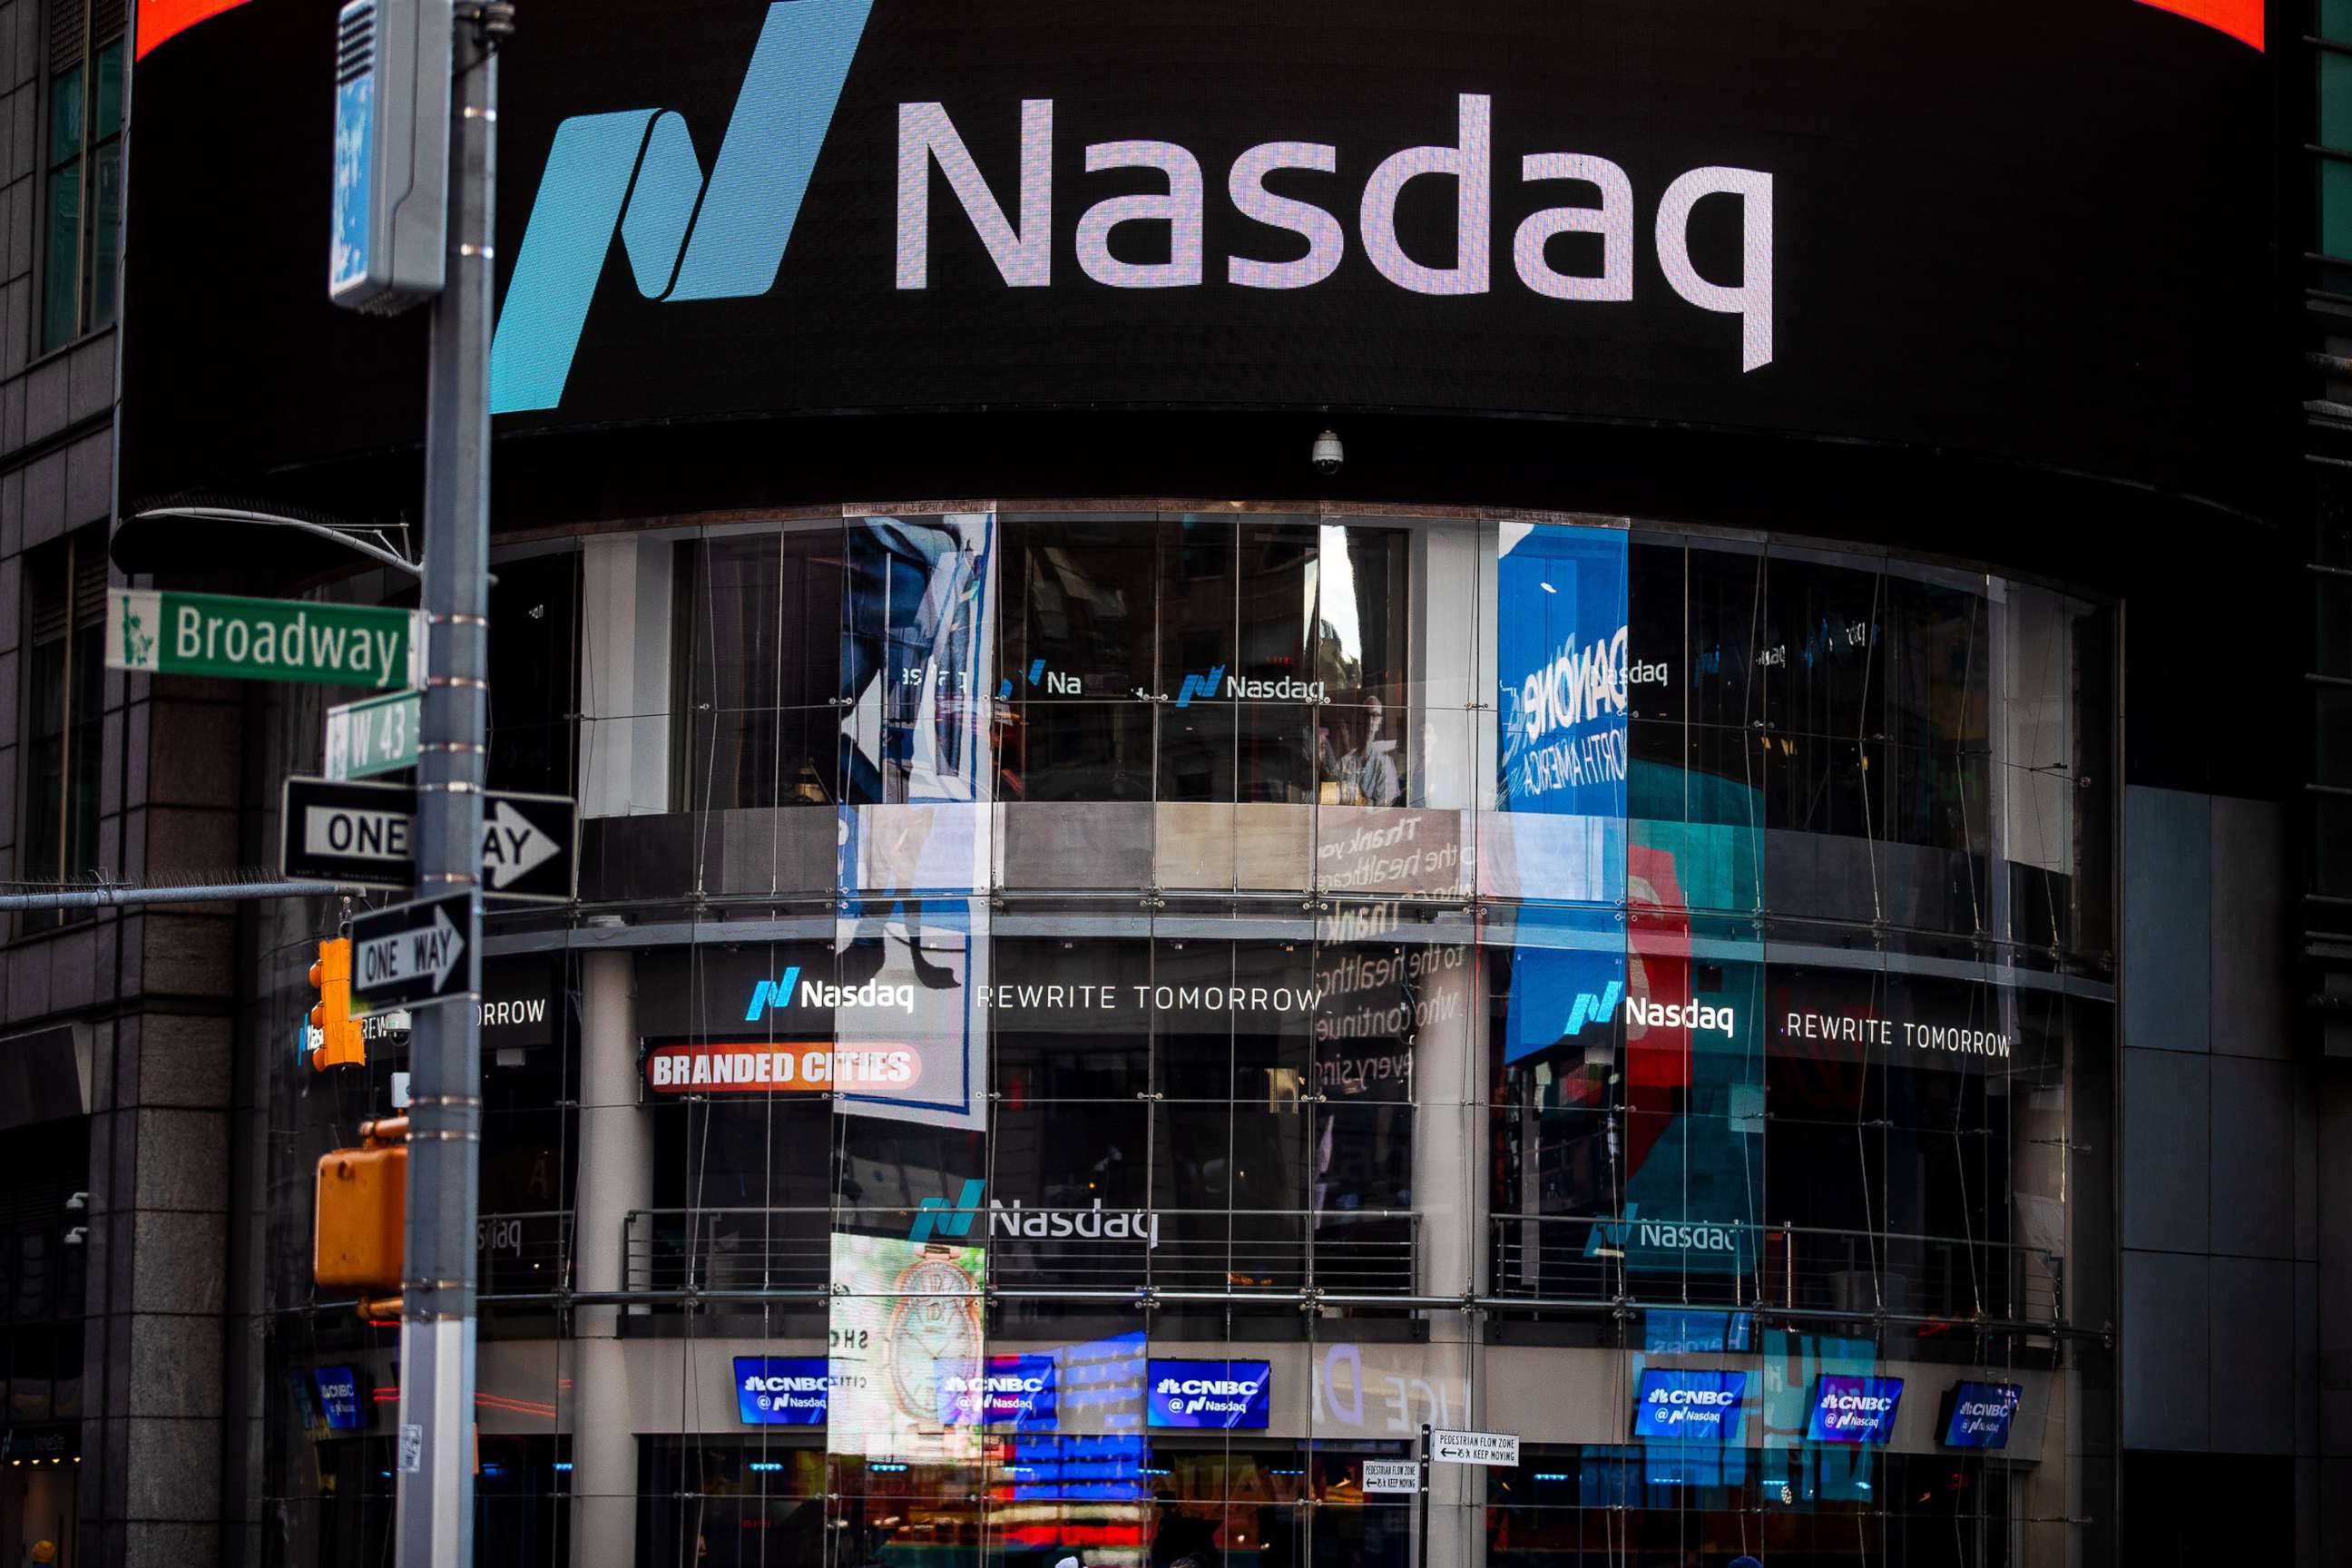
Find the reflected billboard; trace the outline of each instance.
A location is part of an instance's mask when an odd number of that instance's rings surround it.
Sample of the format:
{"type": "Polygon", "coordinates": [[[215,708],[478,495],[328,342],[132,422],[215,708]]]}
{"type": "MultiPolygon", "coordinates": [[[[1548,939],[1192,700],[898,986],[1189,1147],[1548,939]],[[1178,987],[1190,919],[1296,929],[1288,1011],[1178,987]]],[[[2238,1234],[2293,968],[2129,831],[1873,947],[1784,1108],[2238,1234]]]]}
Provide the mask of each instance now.
{"type": "Polygon", "coordinates": [[[876,1459],[914,1462],[976,1459],[981,1394],[969,1389],[950,1393],[946,1380],[981,1363],[985,1253],[981,1247],[864,1235],[835,1234],[831,1250],[831,1383],[827,1431],[828,1452],[876,1459]]]}

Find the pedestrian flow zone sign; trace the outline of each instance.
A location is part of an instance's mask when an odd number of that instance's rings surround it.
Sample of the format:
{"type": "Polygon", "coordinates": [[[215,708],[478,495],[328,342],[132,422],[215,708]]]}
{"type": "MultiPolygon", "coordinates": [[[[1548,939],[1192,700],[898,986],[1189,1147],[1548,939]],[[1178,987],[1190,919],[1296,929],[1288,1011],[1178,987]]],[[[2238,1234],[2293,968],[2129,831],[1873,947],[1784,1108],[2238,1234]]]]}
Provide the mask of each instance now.
{"type": "MultiPolygon", "coordinates": [[[[408,784],[353,783],[289,776],[282,796],[281,868],[286,879],[404,889],[414,884],[416,790],[408,784]]],[[[565,902],[574,897],[576,886],[576,805],[571,797],[488,791],[485,796],[480,889],[488,896],[531,901],[565,902]]]]}
{"type": "Polygon", "coordinates": [[[1516,1467],[1518,1463],[1518,1435],[1438,1429],[1432,1432],[1430,1457],[1433,1462],[1489,1466],[1516,1467]]]}
{"type": "Polygon", "coordinates": [[[117,588],[108,592],[106,666],[116,669],[393,689],[422,685],[425,678],[425,617],[419,610],[117,588]]]}
{"type": "Polygon", "coordinates": [[[1419,1491],[1420,1465],[1412,1461],[1388,1461],[1366,1459],[1361,1466],[1361,1490],[1367,1494],[1412,1494],[1419,1491]]]}
{"type": "Polygon", "coordinates": [[[475,992],[466,932],[472,927],[474,892],[467,889],[356,916],[352,921],[352,993],[373,1007],[410,1007],[469,996],[475,992]]]}

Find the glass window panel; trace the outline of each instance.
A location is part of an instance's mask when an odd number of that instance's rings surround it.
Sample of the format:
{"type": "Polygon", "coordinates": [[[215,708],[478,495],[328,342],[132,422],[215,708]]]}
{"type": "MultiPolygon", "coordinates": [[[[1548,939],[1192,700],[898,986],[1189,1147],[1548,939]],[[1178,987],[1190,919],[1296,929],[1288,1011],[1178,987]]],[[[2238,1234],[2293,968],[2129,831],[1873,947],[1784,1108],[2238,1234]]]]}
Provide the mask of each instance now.
{"type": "Polygon", "coordinates": [[[1314,734],[1316,719],[1324,710],[1295,703],[1243,703],[1234,708],[1238,799],[1245,803],[1309,805],[1318,799],[1314,734]]]}
{"type": "Polygon", "coordinates": [[[1220,700],[1194,702],[1164,710],[1160,720],[1159,797],[1160,801],[1227,805],[1235,799],[1238,762],[1235,741],[1243,706],[1220,700]]]}
{"type": "Polygon", "coordinates": [[[1155,690],[1155,573],[1159,529],[1149,521],[1050,518],[1003,522],[1004,554],[1000,574],[1004,670],[1015,695],[1035,698],[1086,697],[1098,700],[1155,690]]]}
{"type": "Polygon", "coordinates": [[[94,110],[94,140],[102,141],[115,135],[121,128],[124,41],[119,38],[99,50],[94,110]]]}
{"type": "MultiPolygon", "coordinates": [[[[1261,681],[1287,682],[1303,689],[1317,680],[1317,658],[1309,639],[1318,596],[1320,529],[1310,523],[1245,519],[1238,525],[1239,623],[1235,673],[1261,681]]],[[[1294,701],[1307,696],[1303,689],[1291,697],[1294,701]]]]}
{"type": "Polygon", "coordinates": [[[1160,534],[1159,586],[1160,639],[1158,692],[1173,698],[1181,695],[1185,677],[1196,676],[1205,682],[1213,670],[1239,671],[1236,634],[1238,534],[1231,519],[1187,517],[1178,519],[1160,534]]]}
{"type": "Polygon", "coordinates": [[[115,317],[121,205],[121,150],[119,143],[110,143],[94,151],[90,161],[92,184],[93,226],[88,268],[89,293],[85,304],[85,320],[91,330],[110,324],[115,317]]]}
{"type": "Polygon", "coordinates": [[[79,247],[81,234],[81,170],[78,162],[52,171],[48,178],[47,234],[43,284],[43,343],[53,348],[73,338],[78,329],[76,310],[80,290],[79,247]]]}
{"type": "Polygon", "coordinates": [[[1149,802],[1152,794],[1151,707],[1139,702],[1016,702],[1006,745],[1013,760],[997,780],[1003,799],[1031,802],[1114,801],[1149,802]]]}
{"type": "Polygon", "coordinates": [[[84,116],[87,110],[84,69],[78,65],[51,78],[48,157],[52,168],[78,156],[83,149],[84,116]]]}

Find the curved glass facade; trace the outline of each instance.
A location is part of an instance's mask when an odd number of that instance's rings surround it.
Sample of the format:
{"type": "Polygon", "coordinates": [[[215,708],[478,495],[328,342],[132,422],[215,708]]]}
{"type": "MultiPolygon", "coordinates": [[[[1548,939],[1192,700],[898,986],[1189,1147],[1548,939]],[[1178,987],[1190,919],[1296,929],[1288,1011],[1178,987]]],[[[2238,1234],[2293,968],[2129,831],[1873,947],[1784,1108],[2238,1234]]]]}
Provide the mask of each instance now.
{"type": "MultiPolygon", "coordinates": [[[[500,915],[485,973],[479,1552],[484,1563],[698,1564],[1236,1568],[1858,1561],[1989,1565],[2064,1561],[2070,1496],[2096,1482],[2109,1395],[2081,1353],[2112,1316],[2107,1227],[2115,625],[2107,608],[2046,585],[1791,541],[1575,519],[1259,510],[1011,511],[947,505],[572,537],[504,552],[493,606],[493,787],[577,793],[585,820],[578,905],[500,915]],[[1512,1434],[1512,1462],[1412,1468],[1428,1427],[1512,1434]]],[[[395,1339],[309,1284],[310,1168],[400,1094],[401,1022],[377,1020],[367,1071],[316,1077],[289,1052],[272,1092],[269,1550],[295,1564],[369,1559],[389,1536],[395,1339]]],[[[263,917],[268,1027],[294,1037],[318,909],[263,917]]],[[[316,697],[277,695],[279,762],[314,761],[316,697]]]]}

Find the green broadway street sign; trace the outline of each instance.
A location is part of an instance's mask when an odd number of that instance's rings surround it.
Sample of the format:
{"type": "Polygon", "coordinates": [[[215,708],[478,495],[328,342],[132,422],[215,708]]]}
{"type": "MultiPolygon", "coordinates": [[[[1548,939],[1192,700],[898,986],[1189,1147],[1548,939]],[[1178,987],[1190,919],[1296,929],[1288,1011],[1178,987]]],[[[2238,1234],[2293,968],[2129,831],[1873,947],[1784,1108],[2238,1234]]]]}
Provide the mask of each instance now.
{"type": "Polygon", "coordinates": [[[390,608],[155,591],[112,589],[108,596],[107,667],[127,670],[388,688],[423,685],[425,668],[422,612],[390,608]]]}
{"type": "Polygon", "coordinates": [[[422,694],[412,690],[331,707],[327,711],[324,742],[324,774],[332,781],[362,778],[413,766],[416,763],[422,694]]]}

